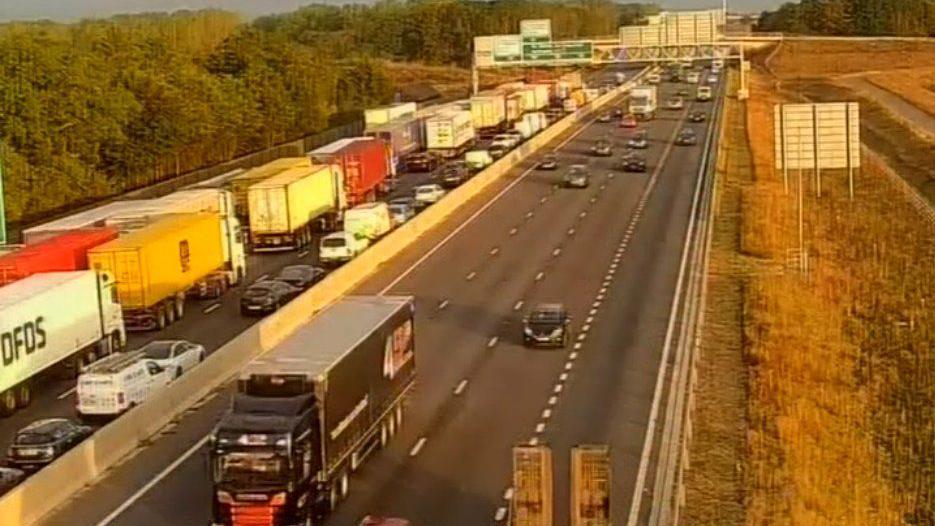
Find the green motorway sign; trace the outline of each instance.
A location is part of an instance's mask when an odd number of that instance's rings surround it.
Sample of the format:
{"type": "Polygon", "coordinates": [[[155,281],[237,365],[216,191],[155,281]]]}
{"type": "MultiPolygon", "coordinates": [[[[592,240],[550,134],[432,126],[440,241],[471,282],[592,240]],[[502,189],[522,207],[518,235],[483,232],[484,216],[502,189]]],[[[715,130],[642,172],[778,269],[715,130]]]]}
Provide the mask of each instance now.
{"type": "Polygon", "coordinates": [[[557,42],[533,42],[523,41],[523,62],[529,62],[562,61],[591,61],[593,54],[593,47],[591,42],[584,41],[582,42],[575,41],[557,42]]]}

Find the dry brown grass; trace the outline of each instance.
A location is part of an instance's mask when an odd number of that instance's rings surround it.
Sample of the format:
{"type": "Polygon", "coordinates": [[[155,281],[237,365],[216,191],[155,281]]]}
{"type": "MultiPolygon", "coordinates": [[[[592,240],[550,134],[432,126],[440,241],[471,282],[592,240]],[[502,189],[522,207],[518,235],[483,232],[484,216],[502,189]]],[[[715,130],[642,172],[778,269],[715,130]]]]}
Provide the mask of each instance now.
{"type": "Polygon", "coordinates": [[[935,117],[935,67],[909,70],[902,70],[883,73],[876,73],[868,74],[867,79],[874,84],[900,96],[935,117]]]}
{"type": "MultiPolygon", "coordinates": [[[[858,181],[856,201],[850,204],[843,179],[828,177],[825,196],[819,200],[807,192],[806,235],[812,266],[806,280],[794,270],[754,273],[744,305],[746,358],[749,366],[747,525],[847,525],[932,524],[935,477],[935,432],[933,421],[935,398],[935,312],[931,305],[935,292],[935,234],[887,178],[868,166],[858,181]]],[[[743,213],[745,236],[757,239],[757,254],[768,254],[763,269],[782,267],[786,261],[774,259],[797,245],[794,201],[783,193],[782,182],[772,169],[772,105],[775,99],[765,78],[753,76],[747,121],[756,169],[755,183],[743,213]],[[777,220],[759,220],[764,213],[777,220]]]]}
{"type": "Polygon", "coordinates": [[[865,42],[831,41],[784,41],[776,56],[770,61],[770,66],[779,77],[785,79],[823,77],[830,75],[848,74],[899,69],[913,69],[935,65],[935,42],[897,42],[887,41],[865,42]]]}

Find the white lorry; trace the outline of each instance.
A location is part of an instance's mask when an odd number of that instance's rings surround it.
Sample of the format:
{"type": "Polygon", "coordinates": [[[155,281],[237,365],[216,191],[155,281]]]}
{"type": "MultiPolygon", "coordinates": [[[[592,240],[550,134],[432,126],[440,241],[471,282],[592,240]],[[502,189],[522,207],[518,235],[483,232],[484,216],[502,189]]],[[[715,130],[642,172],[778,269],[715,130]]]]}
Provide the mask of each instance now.
{"type": "Polygon", "coordinates": [[[127,341],[120,305],[114,300],[114,284],[109,275],[88,271],[54,272],[37,274],[0,288],[0,345],[3,349],[0,364],[0,414],[7,416],[28,405],[32,400],[31,378],[56,365],[68,366],[73,374],[82,366],[123,347],[127,341]]]}
{"type": "Polygon", "coordinates": [[[82,420],[112,418],[144,402],[151,396],[169,384],[173,378],[173,372],[168,371],[153,360],[147,358],[144,351],[138,350],[133,352],[113,354],[90,365],[84,369],[78,379],[77,388],[77,414],[82,420]]]}
{"type": "Polygon", "coordinates": [[[648,85],[641,85],[631,89],[629,96],[629,112],[634,115],[637,119],[646,120],[650,120],[654,118],[657,107],[657,90],[656,86],[648,85]]]}

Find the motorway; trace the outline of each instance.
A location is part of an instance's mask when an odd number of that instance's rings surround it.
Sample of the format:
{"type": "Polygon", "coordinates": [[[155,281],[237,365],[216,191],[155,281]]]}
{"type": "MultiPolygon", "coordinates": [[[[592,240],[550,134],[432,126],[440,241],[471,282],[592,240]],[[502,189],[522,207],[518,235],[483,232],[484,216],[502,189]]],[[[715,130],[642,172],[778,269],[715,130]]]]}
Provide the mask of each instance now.
{"type": "MultiPolygon", "coordinates": [[[[613,452],[614,476],[613,522],[625,524],[639,464],[702,148],[670,146],[690,107],[681,111],[660,111],[660,117],[648,124],[651,142],[647,174],[626,174],[611,167],[618,162],[628,132],[610,124],[591,123],[556,144],[562,164],[587,163],[591,169],[592,185],[583,191],[556,187],[562,172],[538,172],[528,160],[359,287],[356,293],[414,294],[417,299],[417,355],[419,378],[402,431],[388,448],[376,454],[352,479],[351,495],[328,523],[349,526],[368,513],[405,516],[418,525],[488,524],[503,519],[510,476],[510,446],[534,438],[556,448],[556,516],[561,523],[567,515],[568,447],[578,443],[610,443],[613,452]],[[563,301],[573,314],[576,344],[565,351],[523,349],[519,321],[527,307],[541,301],[563,301]],[[615,158],[596,159],[586,155],[591,143],[604,136],[615,141],[615,158]]],[[[41,523],[47,525],[195,525],[209,522],[211,484],[206,467],[205,438],[230,402],[230,385],[191,410],[181,420],[41,523]]],[[[213,314],[188,318],[159,336],[198,334],[213,348],[252,322],[239,317],[235,295],[228,295],[213,314]]],[[[296,254],[259,257],[250,277],[261,276],[296,254]]],[[[677,87],[663,84],[660,102],[677,87]]],[[[707,124],[693,124],[701,141],[707,124]]],[[[71,408],[73,400],[57,400],[53,389],[50,398],[71,408]]],[[[697,104],[710,112],[711,103],[697,104]]]]}

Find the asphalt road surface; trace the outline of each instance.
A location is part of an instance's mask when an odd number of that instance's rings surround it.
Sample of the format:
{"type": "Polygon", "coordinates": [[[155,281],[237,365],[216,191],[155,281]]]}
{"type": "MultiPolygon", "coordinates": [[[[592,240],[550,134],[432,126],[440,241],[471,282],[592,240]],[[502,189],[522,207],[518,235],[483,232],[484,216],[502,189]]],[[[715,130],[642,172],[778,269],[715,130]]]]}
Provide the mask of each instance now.
{"type": "MultiPolygon", "coordinates": [[[[533,438],[553,445],[556,462],[556,519],[561,524],[567,516],[569,446],[580,443],[608,443],[614,455],[613,522],[624,525],[632,494],[681,255],[706,124],[684,124],[687,111],[700,108],[710,111],[711,103],[690,103],[684,111],[660,110],[658,118],[645,125],[650,137],[647,174],[628,174],[615,169],[630,132],[609,124],[592,123],[555,142],[562,166],[555,172],[535,171],[528,160],[359,287],[354,293],[413,294],[417,302],[417,386],[409,401],[404,426],[389,447],[376,453],[352,478],[350,495],[328,524],[353,525],[368,513],[407,517],[417,526],[491,524],[503,518],[511,471],[510,446],[533,438]],[[571,309],[576,344],[564,350],[532,350],[521,347],[521,316],[534,303],[562,301],[571,309]],[[583,190],[559,188],[562,170],[574,162],[589,165],[592,185],[583,190]],[[674,135],[682,125],[697,129],[699,146],[671,146],[674,135]],[[613,158],[590,158],[588,148],[600,137],[614,141],[613,158]]],[[[43,525],[201,525],[209,522],[211,489],[204,440],[230,402],[230,385],[198,406],[149,444],[44,521],[43,525]]],[[[213,349],[250,323],[236,311],[236,295],[230,295],[214,313],[187,319],[172,329],[197,331],[213,349]]],[[[295,255],[271,256],[267,269],[274,267],[295,255]]],[[[680,86],[663,84],[660,102],[680,86]]],[[[251,278],[264,271],[256,266],[251,278]]]]}

